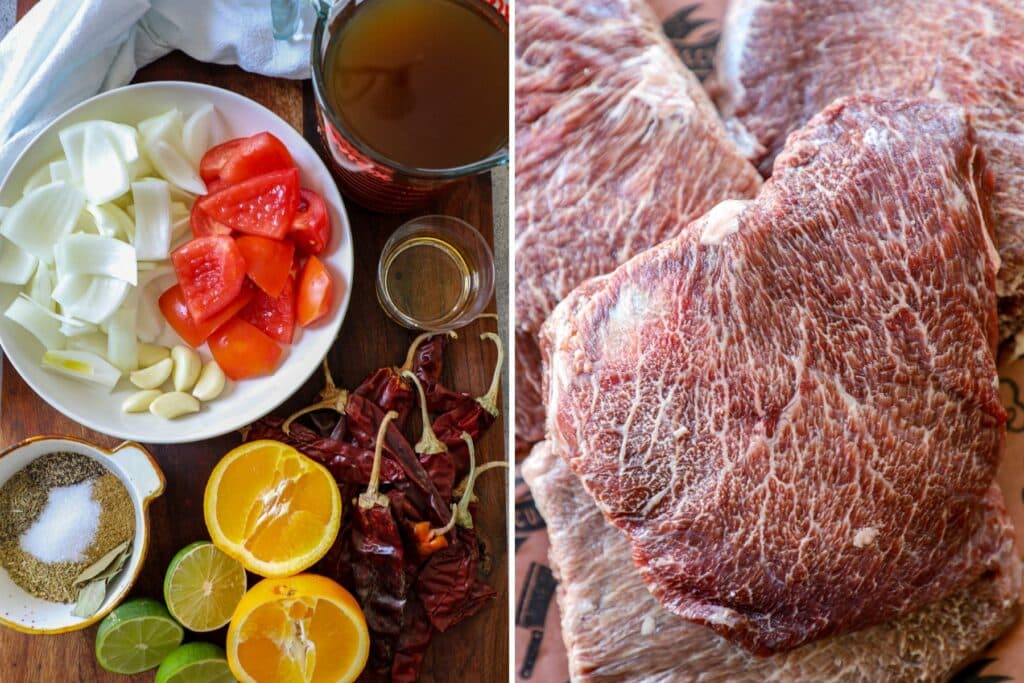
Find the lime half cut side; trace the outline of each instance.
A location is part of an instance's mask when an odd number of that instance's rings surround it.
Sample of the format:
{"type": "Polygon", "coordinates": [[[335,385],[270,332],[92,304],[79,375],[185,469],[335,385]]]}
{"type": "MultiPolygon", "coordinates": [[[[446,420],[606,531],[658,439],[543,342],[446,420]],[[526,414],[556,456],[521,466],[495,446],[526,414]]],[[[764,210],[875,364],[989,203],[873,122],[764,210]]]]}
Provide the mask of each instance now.
{"type": "Polygon", "coordinates": [[[213,631],[227,624],[246,590],[246,576],[244,566],[207,541],[200,541],[187,546],[177,553],[169,565],[164,581],[164,597],[171,615],[189,630],[197,632],[213,631]]]}
{"type": "Polygon", "coordinates": [[[228,665],[224,649],[211,643],[196,642],[183,645],[174,651],[164,660],[156,674],[155,683],[233,683],[235,679],[228,665]]]}
{"type": "Polygon", "coordinates": [[[156,600],[141,598],[127,601],[108,615],[100,624],[96,640],[96,657],[101,666],[108,671],[120,674],[135,674],[151,669],[157,666],[180,645],[184,636],[184,630],[171,616],[166,608],[156,600]]]}

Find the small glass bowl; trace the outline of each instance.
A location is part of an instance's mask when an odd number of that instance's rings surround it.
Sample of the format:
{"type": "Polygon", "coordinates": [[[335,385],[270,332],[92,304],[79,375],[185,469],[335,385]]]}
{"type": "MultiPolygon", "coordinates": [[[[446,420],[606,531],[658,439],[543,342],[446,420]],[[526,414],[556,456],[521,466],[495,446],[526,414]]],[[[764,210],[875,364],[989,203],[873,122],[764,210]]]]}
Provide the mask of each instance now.
{"type": "Polygon", "coordinates": [[[376,286],[378,301],[389,317],[406,328],[426,331],[445,332],[463,327],[482,314],[494,295],[495,274],[493,254],[489,246],[478,230],[463,220],[446,215],[427,215],[412,219],[398,228],[383,247],[378,264],[376,286]]]}

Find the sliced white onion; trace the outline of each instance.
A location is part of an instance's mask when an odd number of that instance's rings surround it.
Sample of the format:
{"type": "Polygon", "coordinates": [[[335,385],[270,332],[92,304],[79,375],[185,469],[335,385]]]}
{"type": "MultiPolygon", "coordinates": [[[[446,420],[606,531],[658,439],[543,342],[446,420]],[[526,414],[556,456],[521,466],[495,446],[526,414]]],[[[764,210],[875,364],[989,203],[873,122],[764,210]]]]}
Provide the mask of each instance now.
{"type": "Polygon", "coordinates": [[[29,280],[39,262],[36,258],[5,238],[0,235],[0,283],[23,285],[29,280]]]}
{"type": "Polygon", "coordinates": [[[86,210],[91,216],[96,226],[98,234],[131,242],[134,238],[135,226],[133,219],[120,207],[112,203],[100,205],[87,205],[86,210]]]}
{"type": "Polygon", "coordinates": [[[99,331],[95,331],[90,333],[67,338],[66,348],[76,350],[87,351],[101,356],[107,353],[107,338],[105,334],[99,331]]]}
{"type": "Polygon", "coordinates": [[[121,377],[121,372],[115,367],[98,355],[87,351],[69,350],[65,351],[55,350],[48,350],[44,355],[42,361],[43,367],[63,375],[97,384],[111,391],[121,377]]]}
{"type": "Polygon", "coordinates": [[[54,310],[54,302],[52,298],[53,284],[53,277],[47,264],[39,262],[35,271],[28,285],[27,295],[34,301],[49,310],[54,310]]]}
{"type": "Polygon", "coordinates": [[[131,187],[134,200],[135,234],[134,243],[137,256],[142,260],[160,260],[168,258],[172,232],[171,217],[171,203],[169,185],[163,180],[147,179],[132,183],[131,187]]]}
{"type": "Polygon", "coordinates": [[[140,157],[136,130],[130,126],[109,121],[86,121],[68,127],[62,130],[59,135],[64,152],[71,169],[73,179],[83,190],[90,203],[103,204],[126,193],[134,171],[131,167],[140,157]]]}
{"type": "Polygon", "coordinates": [[[61,323],[50,315],[50,311],[26,296],[19,296],[13,300],[4,313],[5,317],[13,321],[35,336],[46,349],[63,349],[65,345],[65,338],[60,332],[61,323]]]}
{"type": "MultiPolygon", "coordinates": [[[[60,330],[63,335],[69,339],[99,332],[97,326],[90,323],[78,321],[61,323],[60,330]]],[[[72,321],[75,319],[68,319],[72,321]]]]}
{"type": "Polygon", "coordinates": [[[191,114],[184,122],[182,135],[183,149],[191,162],[197,166],[210,145],[211,136],[215,111],[212,105],[206,103],[191,114]]]}
{"type": "Polygon", "coordinates": [[[23,196],[38,188],[48,184],[53,180],[48,163],[37,169],[29,178],[26,182],[23,189],[23,196]]]}
{"type": "Polygon", "coordinates": [[[65,158],[49,163],[49,170],[51,181],[59,181],[72,182],[73,178],[70,165],[65,158]]]}
{"type": "Polygon", "coordinates": [[[205,185],[196,172],[196,163],[191,160],[185,149],[183,139],[183,124],[180,112],[175,109],[158,116],[142,121],[138,125],[146,155],[154,168],[161,176],[172,184],[193,194],[206,194],[205,185]]]}
{"type": "Polygon", "coordinates": [[[132,285],[122,280],[103,276],[75,275],[60,279],[54,290],[53,297],[61,306],[64,313],[81,320],[95,324],[101,324],[122,305],[132,285]]]}
{"type": "Polygon", "coordinates": [[[128,372],[138,369],[138,354],[136,330],[136,324],[139,298],[138,289],[133,287],[120,308],[109,318],[107,327],[108,345],[106,357],[110,363],[123,372],[128,372]]]}
{"type": "Polygon", "coordinates": [[[81,193],[70,184],[58,181],[34,190],[14,204],[6,213],[0,223],[0,233],[23,250],[46,263],[54,263],[53,246],[73,229],[82,211],[85,200],[81,193]]]}
{"type": "Polygon", "coordinates": [[[123,241],[109,237],[87,234],[72,234],[62,239],[55,247],[55,257],[58,282],[68,277],[82,275],[99,275],[122,280],[132,285],[137,284],[136,249],[123,241]]]}
{"type": "Polygon", "coordinates": [[[192,194],[201,195],[206,193],[206,186],[189,160],[180,151],[164,140],[155,140],[147,143],[146,150],[149,158],[154,167],[161,176],[174,185],[192,194]]]}

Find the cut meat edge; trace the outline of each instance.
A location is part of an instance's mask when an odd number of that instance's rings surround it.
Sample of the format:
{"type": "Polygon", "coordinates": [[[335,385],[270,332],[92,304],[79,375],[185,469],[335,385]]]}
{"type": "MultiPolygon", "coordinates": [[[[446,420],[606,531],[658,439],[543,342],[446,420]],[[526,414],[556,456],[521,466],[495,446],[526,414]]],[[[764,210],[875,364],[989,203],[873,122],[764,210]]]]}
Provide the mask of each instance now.
{"type": "MultiPolygon", "coordinates": [[[[578,682],[637,681],[647,683],[675,681],[770,681],[831,680],[944,681],[961,669],[1013,623],[1019,611],[1021,567],[1007,522],[997,522],[1007,529],[998,557],[998,569],[941,601],[926,606],[895,621],[816,641],[791,651],[769,657],[756,657],[711,631],[669,612],[652,596],[631,561],[629,540],[606,520],[563,459],[556,455],[548,442],[540,442],[522,464],[522,473],[548,526],[551,566],[559,580],[558,601],[572,680],[578,682]]],[[[1005,516],[1005,509],[992,513],[1005,516]]]]}

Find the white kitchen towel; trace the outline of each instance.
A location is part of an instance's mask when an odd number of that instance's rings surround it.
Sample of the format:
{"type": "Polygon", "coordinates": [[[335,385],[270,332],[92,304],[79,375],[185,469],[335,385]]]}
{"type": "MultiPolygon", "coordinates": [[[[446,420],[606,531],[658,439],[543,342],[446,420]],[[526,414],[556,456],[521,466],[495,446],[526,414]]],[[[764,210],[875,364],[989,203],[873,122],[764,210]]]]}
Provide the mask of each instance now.
{"type": "MultiPolygon", "coordinates": [[[[237,65],[250,72],[286,78],[309,78],[309,34],[288,40],[273,39],[270,0],[41,0],[0,42],[0,180],[5,176],[22,148],[50,121],[74,105],[102,91],[128,83],[139,68],[178,48],[199,61],[237,65]]],[[[312,27],[313,12],[303,1],[303,26],[312,27]]]]}

